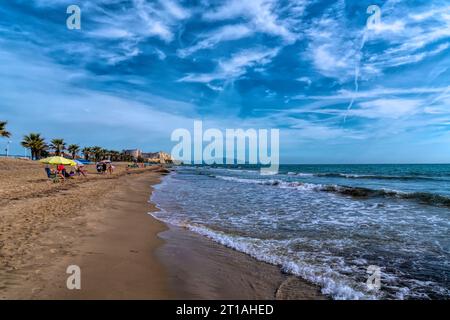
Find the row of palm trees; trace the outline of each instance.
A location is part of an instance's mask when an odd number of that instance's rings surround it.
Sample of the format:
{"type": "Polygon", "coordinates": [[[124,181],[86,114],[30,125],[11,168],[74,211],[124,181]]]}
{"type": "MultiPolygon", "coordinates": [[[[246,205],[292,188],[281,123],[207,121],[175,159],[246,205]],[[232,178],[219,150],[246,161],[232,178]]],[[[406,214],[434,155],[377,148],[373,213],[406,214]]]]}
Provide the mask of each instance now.
{"type": "MultiPolygon", "coordinates": [[[[74,159],[78,156],[81,150],[85,160],[92,161],[98,161],[106,159],[113,161],[133,161],[133,157],[131,155],[121,152],[113,150],[108,150],[98,146],[81,148],[78,144],[71,144],[67,145],[64,139],[52,139],[48,145],[40,133],[31,133],[24,136],[21,145],[30,150],[32,159],[35,160],[49,155],[49,150],[53,151],[56,156],[65,155],[65,151],[74,159]]],[[[6,130],[7,121],[0,121],[0,137],[11,138],[11,133],[6,130]]]]}
{"type": "Polygon", "coordinates": [[[125,161],[130,162],[134,160],[134,158],[130,155],[123,152],[118,151],[114,150],[108,150],[98,146],[93,146],[95,147],[86,147],[82,149],[82,151],[85,160],[92,160],[99,161],[103,159],[108,159],[112,161],[125,161]]]}

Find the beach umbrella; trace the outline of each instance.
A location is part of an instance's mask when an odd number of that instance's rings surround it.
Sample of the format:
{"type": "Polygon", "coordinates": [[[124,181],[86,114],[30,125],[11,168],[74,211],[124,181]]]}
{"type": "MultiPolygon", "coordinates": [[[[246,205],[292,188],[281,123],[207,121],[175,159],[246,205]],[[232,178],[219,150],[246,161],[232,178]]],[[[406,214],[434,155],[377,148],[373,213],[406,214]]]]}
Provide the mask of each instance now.
{"type": "Polygon", "coordinates": [[[75,161],[59,156],[53,156],[55,157],[51,157],[39,160],[40,163],[48,164],[53,165],[66,165],[75,166],[77,165],[75,161]]]}

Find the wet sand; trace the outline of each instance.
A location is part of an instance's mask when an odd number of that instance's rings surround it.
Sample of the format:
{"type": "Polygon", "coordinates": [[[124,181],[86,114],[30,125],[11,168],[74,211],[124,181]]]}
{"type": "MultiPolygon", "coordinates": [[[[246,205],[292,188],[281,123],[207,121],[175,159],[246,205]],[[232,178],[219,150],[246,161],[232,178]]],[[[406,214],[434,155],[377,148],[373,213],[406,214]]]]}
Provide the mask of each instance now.
{"type": "Polygon", "coordinates": [[[259,299],[266,300],[281,299],[310,300],[308,299],[321,300],[325,298],[320,292],[319,288],[291,275],[283,274],[278,267],[257,260],[247,255],[223,246],[204,237],[182,228],[170,226],[169,230],[162,232],[159,236],[166,241],[157,251],[157,255],[167,270],[170,289],[178,299],[231,299],[246,300],[259,299]]]}

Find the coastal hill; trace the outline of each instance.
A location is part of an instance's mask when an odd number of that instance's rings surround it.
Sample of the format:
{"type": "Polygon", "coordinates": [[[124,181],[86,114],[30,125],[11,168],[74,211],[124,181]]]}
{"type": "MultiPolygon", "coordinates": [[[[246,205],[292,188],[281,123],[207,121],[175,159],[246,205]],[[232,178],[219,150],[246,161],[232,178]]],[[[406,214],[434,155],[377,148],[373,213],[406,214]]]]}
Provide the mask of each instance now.
{"type": "Polygon", "coordinates": [[[156,152],[143,152],[139,149],[133,149],[129,150],[123,150],[123,153],[131,156],[135,159],[141,159],[145,162],[156,163],[173,163],[173,160],[170,154],[167,153],[162,151],[156,152]]]}
{"type": "Polygon", "coordinates": [[[160,152],[150,153],[143,153],[142,156],[145,159],[149,162],[162,163],[172,163],[173,161],[171,155],[162,151],[158,151],[160,152]]]}

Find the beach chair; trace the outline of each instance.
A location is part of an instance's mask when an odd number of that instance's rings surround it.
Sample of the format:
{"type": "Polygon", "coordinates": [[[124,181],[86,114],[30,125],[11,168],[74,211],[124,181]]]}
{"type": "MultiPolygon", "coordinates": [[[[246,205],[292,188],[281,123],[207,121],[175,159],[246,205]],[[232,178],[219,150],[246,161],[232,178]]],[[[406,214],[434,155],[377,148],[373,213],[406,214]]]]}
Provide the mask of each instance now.
{"type": "Polygon", "coordinates": [[[60,182],[61,178],[58,174],[54,173],[52,173],[48,175],[49,180],[50,180],[54,183],[60,182]]]}
{"type": "Polygon", "coordinates": [[[46,168],[45,170],[49,180],[50,180],[54,183],[56,183],[60,181],[60,177],[57,173],[53,173],[49,168],[46,168]]]}

